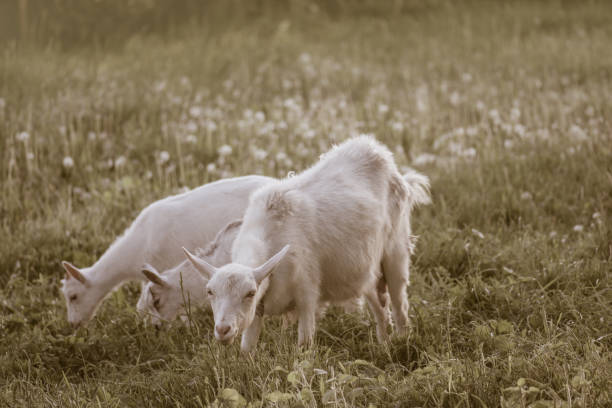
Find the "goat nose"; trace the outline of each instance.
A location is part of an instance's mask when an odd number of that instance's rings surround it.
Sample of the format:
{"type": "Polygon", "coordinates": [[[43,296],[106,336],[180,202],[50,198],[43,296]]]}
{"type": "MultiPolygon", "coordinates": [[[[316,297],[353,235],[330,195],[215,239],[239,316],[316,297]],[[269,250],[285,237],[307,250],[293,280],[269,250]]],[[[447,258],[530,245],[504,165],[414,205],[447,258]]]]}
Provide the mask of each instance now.
{"type": "Polygon", "coordinates": [[[224,326],[217,325],[216,328],[217,333],[222,336],[227,334],[230,330],[231,327],[228,325],[222,325],[224,326]]]}

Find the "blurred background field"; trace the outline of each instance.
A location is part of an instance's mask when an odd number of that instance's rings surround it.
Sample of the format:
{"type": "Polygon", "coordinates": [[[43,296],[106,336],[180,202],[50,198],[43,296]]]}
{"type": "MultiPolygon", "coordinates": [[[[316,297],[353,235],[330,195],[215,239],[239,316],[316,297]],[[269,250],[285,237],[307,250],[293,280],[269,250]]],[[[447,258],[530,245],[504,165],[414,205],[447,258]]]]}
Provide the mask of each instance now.
{"type": "Polygon", "coordinates": [[[611,290],[612,234],[612,4],[607,1],[399,1],[347,0],[242,1],[98,0],[3,0],[0,7],[0,402],[7,406],[206,406],[457,406],[605,407],[612,399],[612,295],[611,290]],[[369,317],[330,312],[321,322],[314,350],[296,351],[296,332],[271,318],[255,358],[241,357],[236,346],[220,347],[210,336],[211,316],[200,311],[190,326],[175,323],[160,332],[145,326],[134,310],[139,287],[134,283],[113,294],[87,329],[73,333],[66,322],[64,302],[58,289],[63,258],[83,267],[95,261],[147,203],[219,178],[255,173],[282,177],[305,169],[334,143],[360,133],[372,133],[391,148],[400,166],[413,166],[432,178],[433,205],[415,211],[413,226],[420,239],[413,259],[411,297],[414,329],[409,336],[378,346],[369,317]]]}

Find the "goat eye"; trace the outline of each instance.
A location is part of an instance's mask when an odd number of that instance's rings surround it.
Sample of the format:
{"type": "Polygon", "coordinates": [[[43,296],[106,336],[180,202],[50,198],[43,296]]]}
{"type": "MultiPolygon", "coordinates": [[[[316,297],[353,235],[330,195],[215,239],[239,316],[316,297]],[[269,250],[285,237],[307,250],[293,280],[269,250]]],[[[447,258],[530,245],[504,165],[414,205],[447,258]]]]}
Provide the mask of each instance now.
{"type": "Polygon", "coordinates": [[[74,302],[72,301],[76,301],[78,296],[76,295],[72,295],[69,297],[69,301],[74,302]]]}
{"type": "Polygon", "coordinates": [[[159,299],[154,299],[153,305],[156,310],[158,310],[159,309],[160,301],[159,299]]]}
{"type": "Polygon", "coordinates": [[[209,289],[207,291],[208,296],[213,296],[213,291],[209,289]]]}
{"type": "Polygon", "coordinates": [[[256,293],[253,289],[252,291],[249,291],[245,296],[246,299],[250,299],[254,297],[256,293]]]}

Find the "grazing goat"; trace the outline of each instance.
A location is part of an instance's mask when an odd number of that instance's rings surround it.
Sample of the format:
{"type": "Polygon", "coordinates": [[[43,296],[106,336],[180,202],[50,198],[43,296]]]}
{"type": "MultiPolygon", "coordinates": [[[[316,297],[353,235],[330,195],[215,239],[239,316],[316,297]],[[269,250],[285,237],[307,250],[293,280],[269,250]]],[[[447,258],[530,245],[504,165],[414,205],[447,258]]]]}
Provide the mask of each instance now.
{"type": "Polygon", "coordinates": [[[62,280],[62,289],[67,305],[68,321],[76,327],[90,320],[103,299],[114,289],[126,281],[144,279],[140,269],[145,262],[159,269],[165,269],[175,265],[183,258],[180,246],[196,247],[211,240],[219,229],[232,220],[242,217],[248,203],[250,193],[275,179],[259,176],[246,176],[210,183],[185,193],[168,197],[153,203],[144,209],[122,236],[115,241],[93,266],[80,269],[65,261],[61,263],[66,271],[66,278],[62,280]]]}
{"type": "MultiPolygon", "coordinates": [[[[190,261],[184,259],[180,264],[160,274],[152,265],[144,265],[142,272],[149,281],[144,287],[136,307],[141,314],[150,316],[151,323],[158,326],[164,321],[174,320],[178,315],[182,318],[186,317],[186,304],[192,306],[209,306],[205,288],[207,281],[193,266],[190,261]]],[[[212,265],[220,266],[231,262],[231,251],[232,245],[242,223],[242,219],[227,224],[204,249],[197,249],[196,254],[212,265]]]]}
{"type": "Polygon", "coordinates": [[[314,338],[317,307],[326,302],[337,303],[365,296],[377,322],[377,334],[380,340],[386,337],[386,315],[383,303],[385,287],[388,288],[396,327],[403,332],[408,324],[408,306],[409,263],[413,242],[410,226],[410,212],[414,204],[429,202],[428,178],[413,171],[403,177],[398,171],[390,151],[371,137],[362,136],[348,140],[325,154],[314,166],[297,176],[268,184],[252,194],[239,232],[232,247],[232,263],[218,268],[185,250],[188,259],[208,279],[207,290],[215,321],[215,338],[228,345],[242,332],[241,350],[250,351],[256,344],[261,330],[263,314],[276,315],[295,310],[298,320],[298,345],[310,345],[314,338]]]}

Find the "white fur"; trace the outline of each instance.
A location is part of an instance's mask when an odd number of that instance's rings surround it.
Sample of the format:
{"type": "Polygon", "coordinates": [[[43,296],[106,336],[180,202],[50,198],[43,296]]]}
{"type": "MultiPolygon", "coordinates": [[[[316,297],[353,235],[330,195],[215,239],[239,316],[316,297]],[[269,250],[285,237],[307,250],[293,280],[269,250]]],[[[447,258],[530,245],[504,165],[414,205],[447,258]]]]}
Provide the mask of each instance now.
{"type": "Polygon", "coordinates": [[[409,282],[409,263],[413,240],[410,227],[410,211],[413,205],[429,201],[427,177],[411,172],[403,178],[399,173],[389,150],[372,138],[363,136],[346,141],[324,155],[317,164],[295,177],[271,183],[252,194],[240,231],[232,247],[232,263],[219,268],[193,256],[189,256],[195,267],[209,279],[207,286],[214,315],[216,339],[229,344],[242,331],[241,349],[250,351],[257,342],[262,325],[261,306],[265,314],[275,315],[295,311],[298,319],[298,345],[309,345],[313,340],[317,307],[327,302],[338,303],[365,296],[377,322],[377,334],[380,340],[385,339],[388,320],[384,309],[385,293],[388,287],[396,327],[403,332],[408,323],[408,302],[406,290],[409,282]]]}
{"type": "MultiPolygon", "coordinates": [[[[136,308],[141,314],[150,316],[151,323],[157,326],[163,322],[173,320],[178,316],[186,318],[187,307],[204,307],[209,306],[208,298],[206,294],[206,285],[208,281],[194,268],[190,261],[184,259],[181,263],[162,273],[157,272],[154,267],[150,266],[148,271],[143,271],[149,282],[144,286],[136,308]]],[[[212,265],[220,266],[231,262],[231,247],[242,223],[242,219],[227,224],[217,235],[214,240],[204,248],[198,248],[195,253],[212,265]]]]}
{"type": "Polygon", "coordinates": [[[82,325],[91,319],[102,300],[114,289],[128,280],[144,280],[140,267],[146,262],[161,270],[169,268],[183,259],[181,246],[196,247],[213,239],[216,232],[230,221],[241,217],[248,203],[248,198],[254,190],[274,180],[270,178],[258,176],[248,176],[218,181],[205,185],[185,193],[168,197],[153,203],[144,209],[122,236],[117,239],[92,267],[79,269],[66,262],[63,263],[66,273],[62,288],[67,304],[68,321],[74,326],[82,325]]]}

